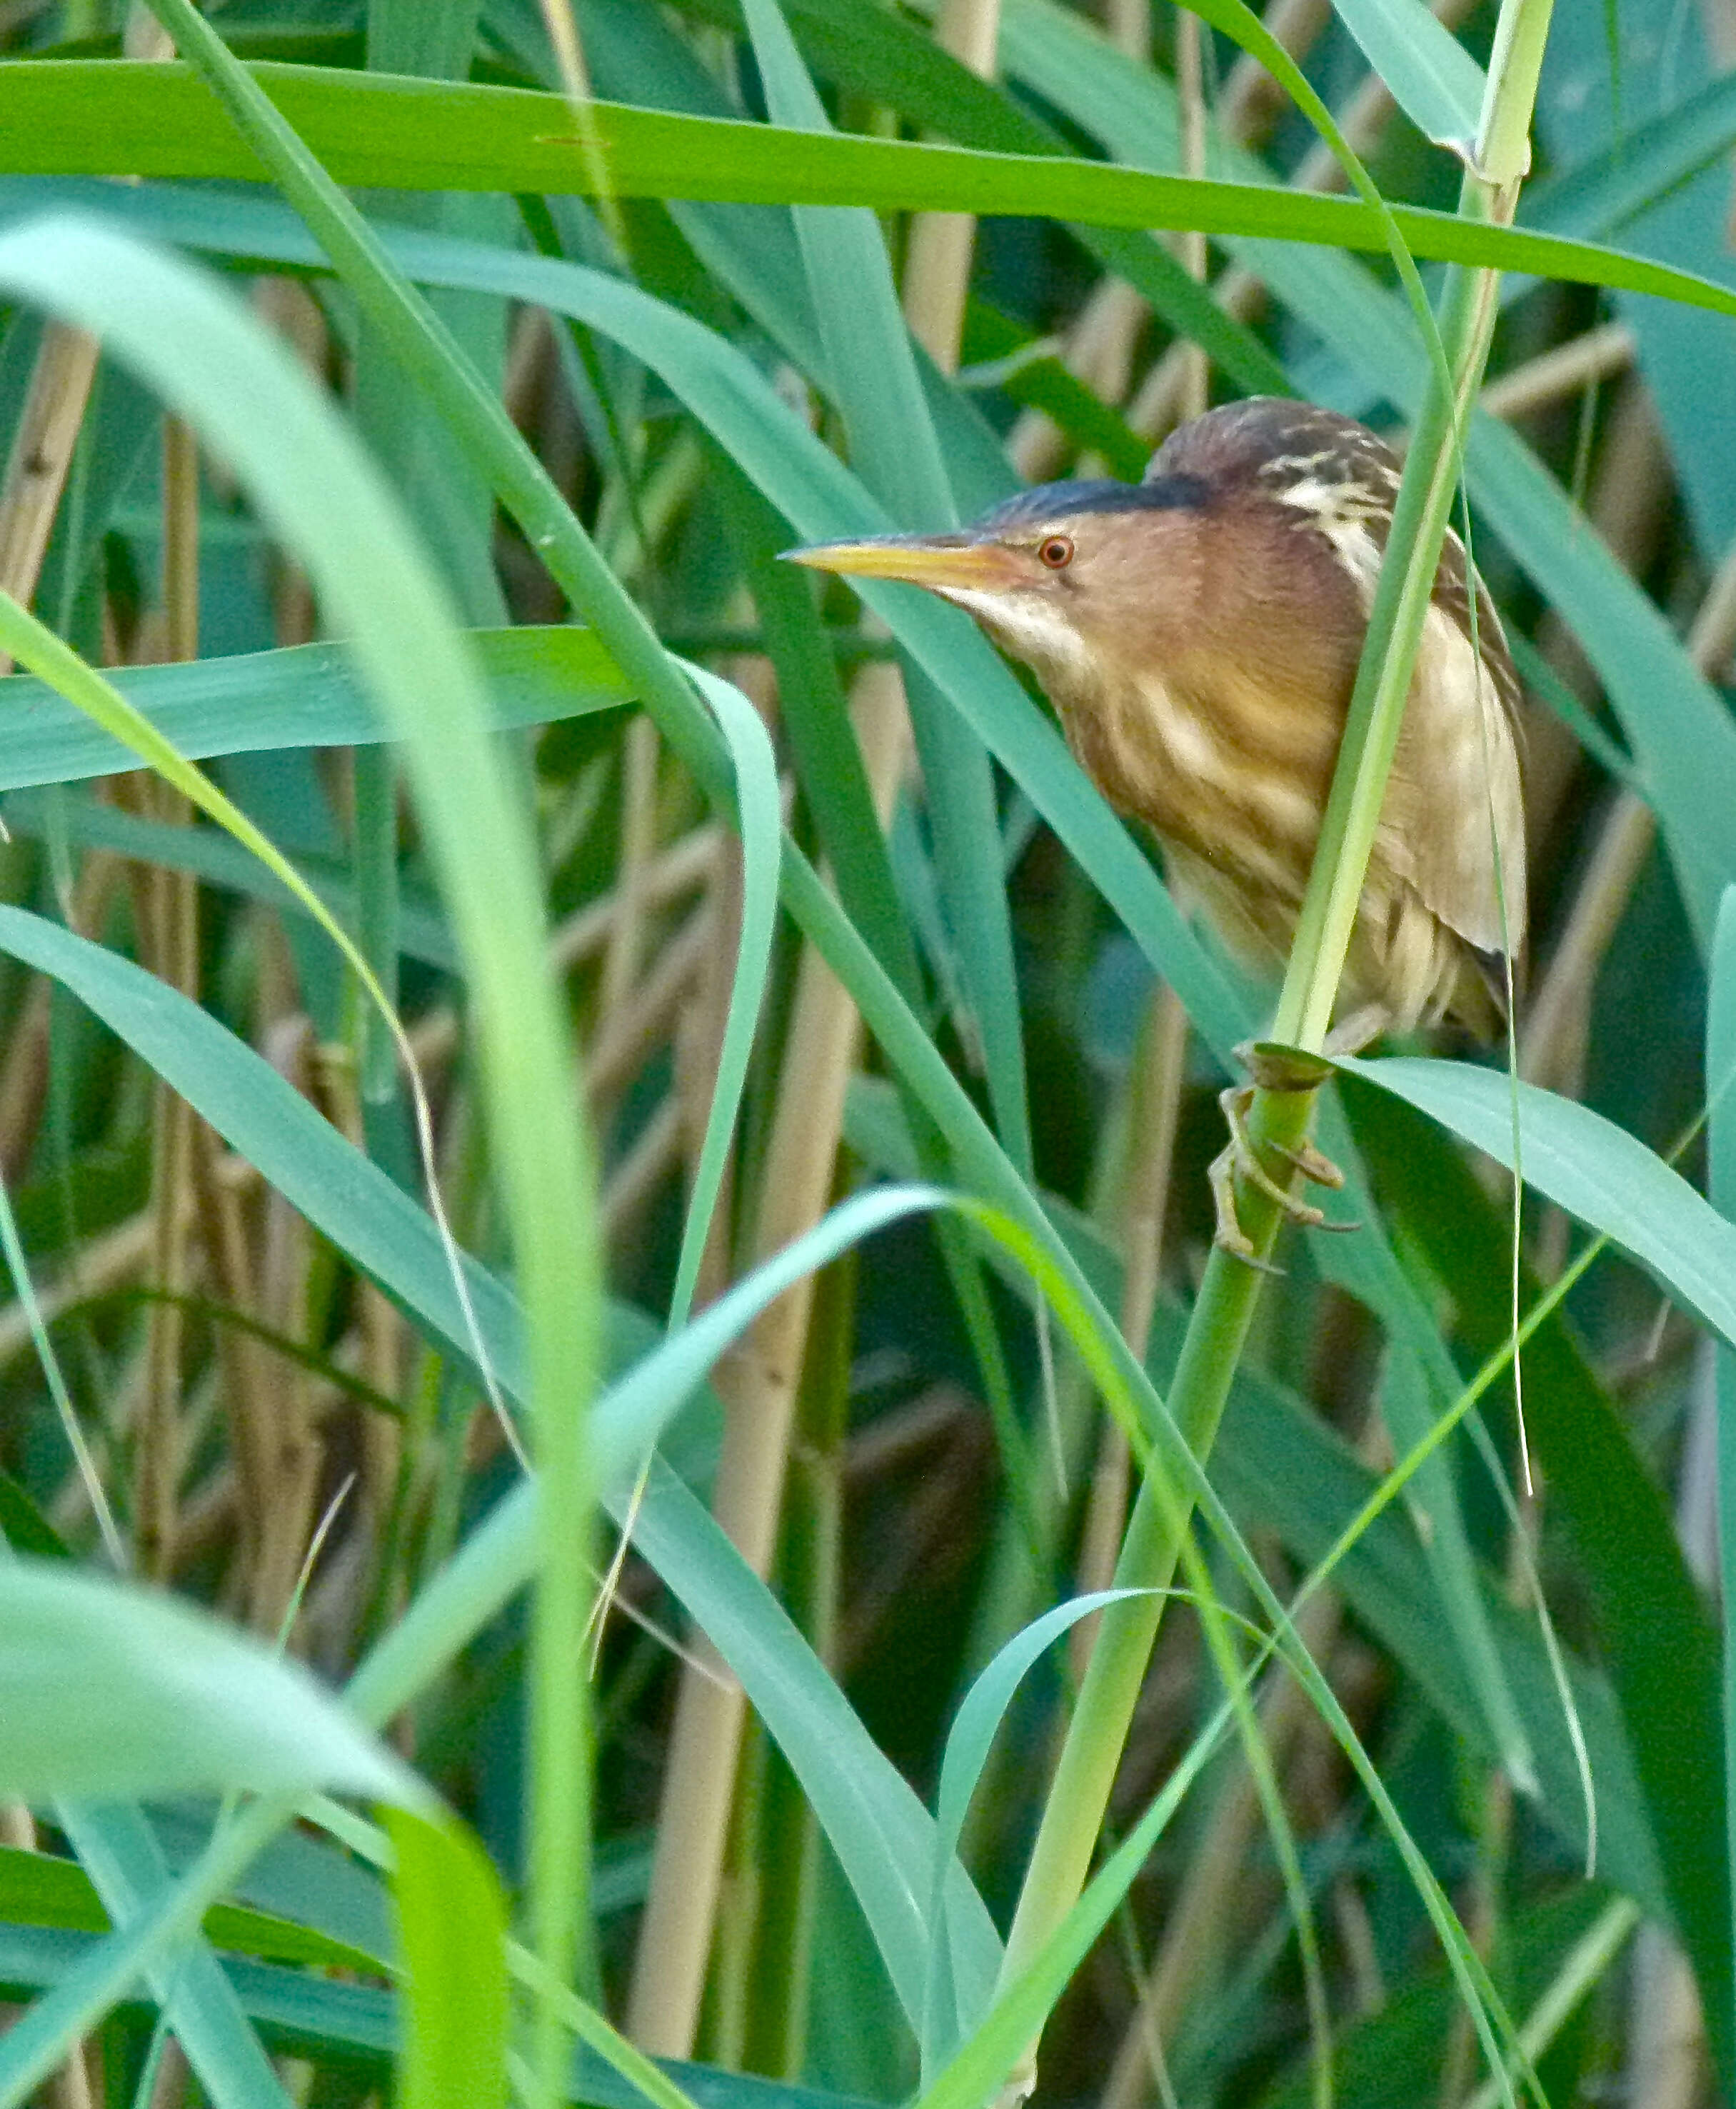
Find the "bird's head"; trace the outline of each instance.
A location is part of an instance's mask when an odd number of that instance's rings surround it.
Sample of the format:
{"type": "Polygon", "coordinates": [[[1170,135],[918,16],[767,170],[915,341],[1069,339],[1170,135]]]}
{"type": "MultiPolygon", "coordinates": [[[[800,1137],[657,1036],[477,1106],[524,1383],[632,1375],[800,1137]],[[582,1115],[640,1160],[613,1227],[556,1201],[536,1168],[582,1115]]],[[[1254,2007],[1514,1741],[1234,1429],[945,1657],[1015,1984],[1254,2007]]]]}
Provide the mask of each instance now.
{"type": "Polygon", "coordinates": [[[967,609],[1003,648],[1030,664],[1052,689],[1070,689],[1098,679],[1116,662],[1136,664],[1175,650],[1202,599],[1204,566],[1202,522],[1211,494],[1204,479],[1185,474],[1158,476],[1137,486],[1110,481],[1062,481],[1035,488],[1000,504],[963,530],[934,535],[899,535],[814,546],[787,553],[791,561],[836,574],[916,584],[967,609]]]}

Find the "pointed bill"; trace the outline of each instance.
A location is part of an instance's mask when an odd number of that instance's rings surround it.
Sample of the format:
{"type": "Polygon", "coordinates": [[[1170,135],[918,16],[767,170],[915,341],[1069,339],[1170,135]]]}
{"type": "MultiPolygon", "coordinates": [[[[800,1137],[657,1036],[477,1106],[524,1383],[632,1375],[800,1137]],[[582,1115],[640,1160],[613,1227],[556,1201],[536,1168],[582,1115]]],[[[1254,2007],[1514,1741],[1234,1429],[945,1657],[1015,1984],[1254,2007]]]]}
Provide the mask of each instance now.
{"type": "Polygon", "coordinates": [[[786,560],[839,575],[884,579],[913,584],[936,592],[993,591],[1017,583],[1022,574],[1016,553],[998,543],[950,535],[934,536],[893,535],[807,547],[783,553],[786,560]]]}

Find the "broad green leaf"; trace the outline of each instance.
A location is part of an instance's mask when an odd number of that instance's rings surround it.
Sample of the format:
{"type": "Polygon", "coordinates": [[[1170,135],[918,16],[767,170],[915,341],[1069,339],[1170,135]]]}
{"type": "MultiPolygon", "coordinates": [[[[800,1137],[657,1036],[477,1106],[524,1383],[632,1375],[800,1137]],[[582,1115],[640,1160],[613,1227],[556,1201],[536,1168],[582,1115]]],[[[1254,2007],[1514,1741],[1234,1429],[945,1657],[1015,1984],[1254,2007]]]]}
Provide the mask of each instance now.
{"type": "Polygon", "coordinates": [[[703,1141],[694,1174],[669,1321],[671,1329],[685,1322],[720,1190],[768,977],[776,917],[782,817],[776,759],[764,723],[740,689],[697,666],[689,671],[718,719],[734,762],[742,847],[743,874],[737,956],[703,1141]]]}
{"type": "Polygon", "coordinates": [[[111,1799],[241,1787],[259,1792],[322,1786],[416,1808],[429,1804],[429,1791],[302,1668],[174,1601],[56,1563],[16,1559],[0,1565],[0,1792],[16,1800],[61,1796],[111,1799]]]}
{"type": "MultiPolygon", "coordinates": [[[[1385,252],[1389,237],[1381,215],[1362,201],[1290,191],[1274,184],[1195,179],[1089,161],[837,135],[827,141],[777,128],[593,104],[615,195],[1033,215],[1140,232],[1163,227],[1385,252]]],[[[590,180],[568,111],[561,98],[521,91],[264,65],[250,69],[322,160],[346,185],[584,193],[590,180]]],[[[0,61],[0,114],[13,174],[134,174],[156,177],[259,178],[262,170],[191,75],[172,65],[137,70],[121,61],[0,61]]],[[[1736,294],[1711,280],[1600,245],[1460,219],[1451,215],[1396,204],[1391,216],[1414,255],[1652,293],[1736,314],[1736,294]]]]}
{"type": "MultiPolygon", "coordinates": [[[[1672,1916],[1704,1984],[1729,1983],[1728,1877],[1722,1855],[1707,1845],[1725,1830],[1717,1725],[1718,1638],[1684,1555],[1669,1506],[1641,1456],[1630,1416],[1602,1386],[1564,1317],[1558,1312],[1524,1344],[1523,1389],[1528,1438],[1547,1488],[1550,1511],[1573,1549],[1621,1714],[1619,1741],[1631,1751],[1635,1791],[1619,1780],[1628,1763],[1593,1745],[1602,1870],[1655,1912],[1672,1916]],[[1652,1832],[1658,1872],[1637,1876],[1627,1837],[1636,1823],[1652,1832]]],[[[1454,1301],[1459,1334],[1473,1356],[1500,1353],[1511,1337],[1510,1219],[1447,1134],[1402,1101],[1347,1078],[1346,1090],[1383,1194],[1400,1226],[1454,1301]]],[[[1571,1783],[1559,1774],[1551,1800],[1577,1823],[1571,1783]]],[[[1521,1310],[1533,1308],[1542,1290],[1527,1269],[1521,1279],[1521,1310]]],[[[1594,1735],[1603,1701],[1581,1716],[1594,1735]]]]}
{"type": "MultiPolygon", "coordinates": [[[[396,1996],[387,1990],[246,1961],[225,1964],[245,2011],[276,2052],[286,2055],[331,2060],[385,2078],[401,2033],[396,1996]]],[[[657,2068],[706,2109],[876,2109],[874,2105],[855,2098],[681,2061],[661,2060],[657,2068]]],[[[0,1925],[0,1988],[8,1998],[21,1998],[52,1988],[88,1947],[77,1935],[0,1925]]],[[[625,2081],[594,2050],[581,2046],[575,2050],[570,2098],[589,2109],[647,2109],[646,2096],[625,2081]]]]}
{"type": "MultiPolygon", "coordinates": [[[[341,644],[320,643],[255,654],[112,670],[107,678],[188,758],[292,747],[359,744],[396,737],[371,698],[352,650],[341,644]]],[[[481,672],[488,687],[491,725],[502,731],[552,722],[629,703],[633,694],[590,632],[576,625],[471,633],[481,672]]],[[[0,723],[7,729],[0,755],[0,789],[74,780],[131,769],[137,757],[46,684],[28,675],[0,678],[0,723]]]]}
{"type": "MultiPolygon", "coordinates": [[[[75,1862],[45,1853],[0,1846],[0,1919],[16,1925],[88,1932],[106,1931],[111,1922],[88,1874],[75,1862]]],[[[212,1946],[259,1960],[365,1974],[382,1972],[390,1967],[387,1958],[294,1920],[239,1904],[215,1906],[206,1916],[203,1930],[212,1946]]]]}
{"type": "MultiPolygon", "coordinates": [[[[1714,934],[1708,996],[1706,1073],[1708,1101],[1708,1185],[1711,1202],[1726,1223],[1736,1223],[1736,885],[1722,896],[1714,934]]],[[[1717,1348],[1716,1385],[1719,1542],[1723,1604],[1722,1714],[1726,1866],[1736,1871],[1736,1352],[1727,1340],[1717,1348]]],[[[1730,1880],[1727,1893],[1733,1916],[1736,1916],[1736,1880],[1730,1880]]],[[[1727,1937],[1736,1951],[1736,1926],[1727,1937]]]]}
{"type": "Polygon", "coordinates": [[[1645,1267],[1677,1302],[1729,1342],[1736,1343],[1736,1226],[1720,1215],[1676,1172],[1636,1139],[1584,1105],[1469,1064],[1413,1058],[1344,1060],[1341,1067],[1417,1107],[1513,1171],[1515,1146],[1510,1093],[1517,1092],[1522,1175],[1526,1181],[1580,1221],[1603,1232],[1645,1267]]]}
{"type": "Polygon", "coordinates": [[[1400,106],[1425,137],[1468,160],[1477,140],[1486,87],[1482,70],[1423,0],[1333,0],[1334,11],[1400,106]]]}
{"type": "Polygon", "coordinates": [[[1671,193],[1725,151],[1736,137],[1736,73],[1725,73],[1640,125],[1625,129],[1601,150],[1526,187],[1521,207],[1521,226],[1571,236],[1607,236],[1671,193]]]}
{"type": "MultiPolygon", "coordinates": [[[[174,2030],[201,2084],[218,2109],[288,2109],[289,2098],[209,1946],[196,1939],[178,1953],[156,1949],[146,1962],[147,1980],[161,2009],[164,2025],[174,2030]]],[[[169,1872],[144,1815],[130,1800],[72,1801],[61,1796],[52,1804],[56,1820],[87,1869],[113,1922],[121,1930],[145,1918],[173,1888],[169,1872]]],[[[187,1741],[203,1737],[206,1724],[191,1709],[181,1717],[181,1734],[187,1741]]],[[[61,1675],[71,1678],[87,1667],[80,1658],[79,1672],[62,1663],[61,1675]]],[[[124,1741],[129,1729],[110,1724],[110,1736],[124,1741]]],[[[12,2047],[10,2039],[0,2051],[0,2068],[12,2047]]]]}
{"type": "MultiPolygon", "coordinates": [[[[1619,38],[1591,11],[1564,8],[1553,19],[1536,111],[1536,136],[1553,161],[1562,168],[1567,193],[1546,215],[1565,232],[1609,234],[1619,227],[1623,245],[1736,285],[1728,237],[1727,146],[1732,81],[1709,20],[1690,11],[1669,38],[1653,38],[1630,17],[1619,38]],[[1587,207],[1607,216],[1596,228],[1585,224],[1587,207]]],[[[1715,567],[1736,535],[1736,477],[1723,449],[1704,444],[1736,387],[1736,339],[1704,315],[1617,293],[1611,305],[1635,336],[1637,367],[1653,399],[1702,562],[1715,567]]]]}
{"type": "Polygon", "coordinates": [[[504,1955],[507,1908],[498,1879],[477,1841],[454,1820],[392,1811],[386,1817],[396,1853],[393,1885],[397,1905],[399,1952],[404,1978],[402,2043],[395,2075],[395,2098],[407,2109],[494,2109],[506,2100],[508,2000],[504,1955]]]}

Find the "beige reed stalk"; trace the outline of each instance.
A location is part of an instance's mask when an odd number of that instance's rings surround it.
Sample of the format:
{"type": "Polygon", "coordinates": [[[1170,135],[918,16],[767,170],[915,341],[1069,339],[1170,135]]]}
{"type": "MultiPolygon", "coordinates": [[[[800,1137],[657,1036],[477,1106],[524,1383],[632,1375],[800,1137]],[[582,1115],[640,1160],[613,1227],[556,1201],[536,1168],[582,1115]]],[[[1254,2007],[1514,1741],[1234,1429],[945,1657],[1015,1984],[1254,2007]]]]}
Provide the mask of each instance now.
{"type": "MultiPolygon", "coordinates": [[[[1124,1273],[1119,1323],[1131,1353],[1143,1363],[1163,1257],[1163,1230],[1169,1199],[1188,1030],[1188,1015],[1172,988],[1160,983],[1150,998],[1128,1085],[1128,1115],[1116,1200],[1124,1273]]],[[[1125,1528],[1131,1488],[1131,1465],[1127,1436],[1117,1420],[1104,1415],[1078,1565],[1078,1592],[1092,1593],[1110,1587],[1125,1528]]],[[[1076,1677],[1083,1674],[1097,1620],[1081,1620],[1070,1637],[1076,1677]]]]}
{"type": "MultiPolygon", "coordinates": [[[[972,215],[925,212],[913,216],[909,230],[904,290],[906,315],[913,332],[943,372],[956,371],[973,254],[976,223],[972,215]]],[[[941,47],[981,76],[991,78],[995,70],[1001,0],[944,0],[936,20],[935,38],[941,47]]]]}
{"type": "MultiPolygon", "coordinates": [[[[628,2018],[629,2034],[652,2053],[683,2057],[692,2052],[715,1920],[745,1708],[738,1686],[709,1677],[683,1672],[664,1785],[651,1888],[638,1946],[628,2018]]],[[[810,946],[804,947],[751,1259],[756,1263],[809,1228],[822,1214],[831,1194],[846,1085],[855,1060],[860,1026],[853,1004],[810,946]]],[[[769,1308],[715,1377],[728,1416],[713,1504],[717,1518],[758,1574],[766,1573],[774,1544],[814,1289],[805,1280],[769,1308]]],[[[913,227],[904,291],[906,318],[941,369],[955,370],[974,237],[974,221],[963,215],[921,215],[913,227]]],[[[854,711],[875,805],[883,823],[905,764],[909,738],[900,676],[892,665],[866,666],[854,686],[854,711]]],[[[936,33],[941,42],[977,71],[992,71],[999,26],[999,0],[945,0],[936,33]]]]}
{"type": "MultiPolygon", "coordinates": [[[[0,586],[26,607],[33,599],[92,385],[99,350],[95,338],[56,322],[44,326],[0,492],[0,586]]],[[[35,977],[0,1070],[0,1167],[12,1176],[28,1158],[46,1091],[50,995],[47,981],[35,977]]],[[[0,654],[0,675],[11,671],[11,661],[0,654]]],[[[78,928],[70,902],[62,909],[78,928]]]]}
{"type": "MultiPolygon", "coordinates": [[[[152,1579],[167,1580],[174,1566],[175,1516],[182,1465],[181,1394],[185,1321],[178,1298],[189,1289],[194,1270],[187,1203],[192,1191],[195,1116],[187,1101],[160,1077],[153,1080],[152,1208],[156,1220],[151,1276],[165,1298],[149,1310],[145,1397],[136,1447],[135,1524],[138,1565],[152,1579]]],[[[165,420],[162,461],[164,657],[182,662],[198,657],[199,475],[197,453],[191,432],[178,418],[165,420]]],[[[138,882],[143,961],[159,978],[198,1000],[197,882],[189,874],[148,865],[138,882]]],[[[170,824],[187,824],[191,812],[184,797],[153,779],[143,785],[138,803],[152,818],[170,824]]]]}
{"type": "MultiPolygon", "coordinates": [[[[746,1702],[739,1687],[701,1639],[696,1646],[705,1667],[683,1671],[661,1803],[650,1890],[639,1938],[628,2015],[629,2034],[653,2054],[683,2057],[691,2054],[710,1949],[746,1702]]],[[[854,1064],[860,1023],[850,998],[811,946],[802,951],[749,1262],[755,1265],[805,1232],[823,1213],[831,1194],[846,1086],[854,1064]]],[[[714,1512],[745,1559],[763,1577],[772,1558],[813,1290],[806,1279],[769,1307],[714,1375],[727,1423],[714,1493],[714,1512]]],[[[864,669],[854,688],[854,714],[877,812],[884,820],[904,762],[909,735],[898,671],[883,663],[864,669]]]]}

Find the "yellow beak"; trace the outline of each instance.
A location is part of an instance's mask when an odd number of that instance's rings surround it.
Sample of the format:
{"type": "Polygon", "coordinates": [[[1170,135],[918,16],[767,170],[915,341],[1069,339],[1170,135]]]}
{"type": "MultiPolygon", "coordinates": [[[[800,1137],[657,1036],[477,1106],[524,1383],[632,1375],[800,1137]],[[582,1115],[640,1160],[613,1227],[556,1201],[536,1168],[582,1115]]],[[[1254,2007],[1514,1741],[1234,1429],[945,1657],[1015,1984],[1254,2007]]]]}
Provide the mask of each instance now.
{"type": "Polygon", "coordinates": [[[995,542],[970,540],[957,535],[934,536],[893,535],[800,549],[784,553],[787,560],[839,575],[891,580],[921,586],[935,592],[1004,590],[1023,576],[1017,553],[995,542]]]}

